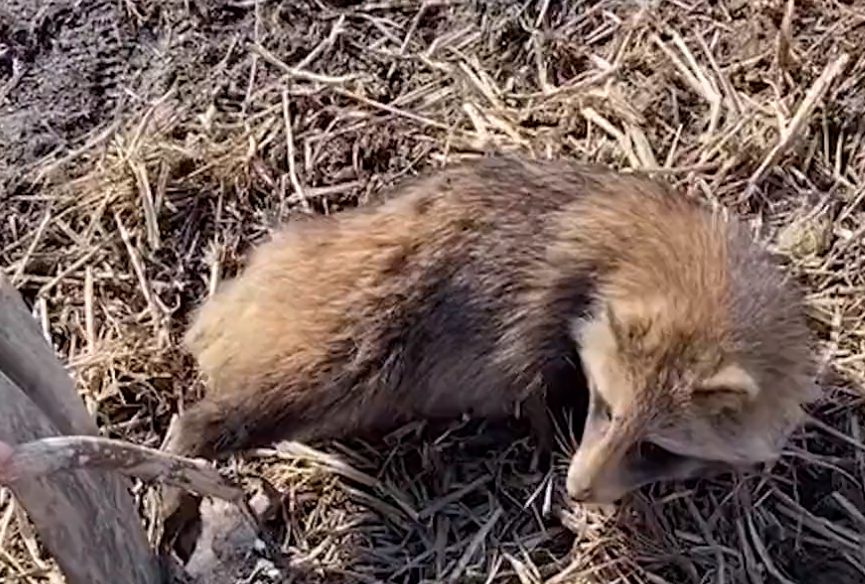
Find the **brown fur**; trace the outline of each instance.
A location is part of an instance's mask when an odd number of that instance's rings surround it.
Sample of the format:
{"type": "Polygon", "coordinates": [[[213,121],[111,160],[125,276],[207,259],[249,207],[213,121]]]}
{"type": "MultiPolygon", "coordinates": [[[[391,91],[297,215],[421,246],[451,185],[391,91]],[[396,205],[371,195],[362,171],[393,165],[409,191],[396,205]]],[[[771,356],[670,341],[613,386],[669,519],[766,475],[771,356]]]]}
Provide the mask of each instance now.
{"type": "Polygon", "coordinates": [[[540,438],[549,439],[541,417],[546,377],[555,360],[573,349],[575,337],[592,386],[592,406],[597,410],[602,394],[614,413],[612,424],[591,423],[571,469],[568,488],[575,495],[626,490],[639,483],[625,462],[638,443],[652,440],[665,448],[721,460],[765,453],[762,432],[774,439],[803,402],[810,371],[800,300],[737,224],[723,222],[699,205],[646,180],[562,162],[490,157],[430,174],[402,187],[400,194],[383,204],[289,226],[273,240],[257,249],[243,275],[225,285],[198,312],[185,340],[209,381],[209,395],[182,415],[168,448],[190,456],[214,456],[283,439],[307,441],[386,429],[413,418],[448,418],[465,413],[485,417],[508,416],[519,402],[526,402],[540,438]],[[698,385],[713,375],[721,382],[751,380],[748,400],[733,388],[698,385]]]}
{"type": "MultiPolygon", "coordinates": [[[[800,294],[737,220],[725,220],[684,198],[668,196],[661,191],[649,196],[621,188],[579,214],[568,215],[562,263],[580,246],[596,250],[595,262],[601,267],[596,306],[591,316],[572,326],[590,387],[590,410],[581,446],[569,468],[568,491],[574,499],[610,503],[640,485],[664,479],[680,479],[770,461],[778,456],[786,438],[804,414],[801,406],[817,396],[810,342],[800,294]]],[[[571,260],[577,265],[587,261],[583,250],[571,260]]]]}

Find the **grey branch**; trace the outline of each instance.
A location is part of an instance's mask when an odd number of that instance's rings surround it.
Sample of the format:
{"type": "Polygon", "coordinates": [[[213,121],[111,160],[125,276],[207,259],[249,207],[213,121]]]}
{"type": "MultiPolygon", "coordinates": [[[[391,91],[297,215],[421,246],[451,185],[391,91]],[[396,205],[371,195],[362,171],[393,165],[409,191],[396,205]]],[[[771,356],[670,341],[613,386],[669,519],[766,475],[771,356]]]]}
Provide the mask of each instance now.
{"type": "Polygon", "coordinates": [[[222,499],[243,505],[245,501],[244,491],[219,474],[216,469],[205,461],[181,457],[151,448],[109,438],[86,436],[63,436],[38,439],[13,447],[0,440],[0,484],[12,485],[16,482],[46,476],[58,471],[89,468],[114,471],[132,477],[147,481],[158,481],[206,496],[222,499]]]}

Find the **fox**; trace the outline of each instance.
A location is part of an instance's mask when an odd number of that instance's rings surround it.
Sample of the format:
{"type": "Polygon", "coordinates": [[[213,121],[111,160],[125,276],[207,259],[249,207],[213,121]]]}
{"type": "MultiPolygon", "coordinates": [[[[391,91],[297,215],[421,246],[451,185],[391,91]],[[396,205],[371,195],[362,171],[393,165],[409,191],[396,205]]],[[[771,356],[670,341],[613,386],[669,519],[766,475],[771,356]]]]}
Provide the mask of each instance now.
{"type": "Polygon", "coordinates": [[[609,503],[648,483],[687,479],[774,460],[819,393],[802,291],[741,220],[718,211],[659,180],[565,159],[537,159],[515,154],[494,154],[453,163],[402,181],[378,203],[288,223],[252,252],[242,274],[223,283],[194,313],[183,340],[206,381],[205,396],[180,414],[165,448],[186,457],[215,458],[284,440],[311,442],[391,429],[416,419],[439,420],[466,416],[490,419],[526,416],[540,450],[549,451],[553,439],[548,405],[555,388],[584,404],[582,434],[569,459],[565,489],[572,502],[609,503]],[[582,375],[554,388],[562,357],[570,353],[582,375]]]}

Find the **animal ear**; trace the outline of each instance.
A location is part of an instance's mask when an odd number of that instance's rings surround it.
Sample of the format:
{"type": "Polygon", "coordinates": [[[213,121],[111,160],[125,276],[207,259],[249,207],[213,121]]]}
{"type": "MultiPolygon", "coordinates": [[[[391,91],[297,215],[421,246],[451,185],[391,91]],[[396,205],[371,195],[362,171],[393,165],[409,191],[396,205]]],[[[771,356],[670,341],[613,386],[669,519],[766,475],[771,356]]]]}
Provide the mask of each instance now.
{"type": "Polygon", "coordinates": [[[718,413],[723,410],[738,411],[757,398],[761,391],[758,383],[750,374],[737,364],[728,364],[719,369],[716,373],[699,384],[694,391],[694,400],[712,413],[718,413]]]}

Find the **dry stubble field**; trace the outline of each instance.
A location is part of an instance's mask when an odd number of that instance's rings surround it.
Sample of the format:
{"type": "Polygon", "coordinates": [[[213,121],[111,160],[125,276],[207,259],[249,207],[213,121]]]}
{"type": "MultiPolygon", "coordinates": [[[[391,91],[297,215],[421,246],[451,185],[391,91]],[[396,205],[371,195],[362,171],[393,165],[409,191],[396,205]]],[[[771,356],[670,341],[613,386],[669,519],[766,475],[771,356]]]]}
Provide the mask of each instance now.
{"type": "MultiPolygon", "coordinates": [[[[302,582],[487,582],[804,583],[865,581],[865,454],[861,389],[865,367],[865,6],[856,1],[544,0],[504,1],[110,0],[62,1],[8,0],[0,11],[0,264],[30,304],[106,434],[157,447],[173,412],[199,395],[202,385],[179,342],[191,308],[243,265],[244,254],[274,226],[298,213],[333,213],[374,199],[398,178],[485,149],[517,149],[539,156],[569,157],[654,173],[696,195],[750,217],[808,289],[812,321],[825,357],[826,398],[811,409],[813,420],[796,435],[781,462],[759,474],[648,489],[625,502],[613,518],[578,509],[562,514],[547,503],[551,477],[529,471],[530,442],[520,430],[456,424],[443,434],[408,427],[381,444],[314,444],[348,464],[263,450],[236,462],[240,473],[261,473],[286,492],[284,545],[302,582]]],[[[32,583],[57,582],[59,577],[9,496],[0,494],[0,581],[32,583]]],[[[142,485],[135,487],[146,525],[151,519],[142,485]]]]}

